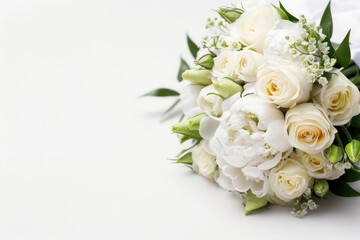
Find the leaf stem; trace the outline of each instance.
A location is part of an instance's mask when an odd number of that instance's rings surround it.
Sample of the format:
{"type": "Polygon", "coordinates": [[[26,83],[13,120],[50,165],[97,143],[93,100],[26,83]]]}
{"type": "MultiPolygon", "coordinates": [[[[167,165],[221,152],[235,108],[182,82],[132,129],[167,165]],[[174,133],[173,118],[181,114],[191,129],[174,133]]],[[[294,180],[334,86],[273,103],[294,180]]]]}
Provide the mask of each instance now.
{"type": "Polygon", "coordinates": [[[344,151],[344,147],[341,139],[339,134],[337,133],[336,132],[335,137],[337,142],[340,148],[342,148],[344,151]]]}
{"type": "Polygon", "coordinates": [[[348,141],[351,142],[353,140],[351,135],[345,126],[340,126],[340,128],[344,133],[346,136],[348,141]]]}

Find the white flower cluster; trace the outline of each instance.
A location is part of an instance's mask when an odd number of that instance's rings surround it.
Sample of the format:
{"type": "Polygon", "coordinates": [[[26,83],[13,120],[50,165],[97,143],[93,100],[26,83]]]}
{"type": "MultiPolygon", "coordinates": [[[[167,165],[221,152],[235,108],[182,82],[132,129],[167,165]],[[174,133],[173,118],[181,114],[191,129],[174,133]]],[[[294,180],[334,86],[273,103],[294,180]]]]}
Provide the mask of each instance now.
{"type": "Polygon", "coordinates": [[[336,58],[329,58],[329,52],[330,48],[326,40],[326,35],[323,34],[321,27],[312,22],[309,23],[304,16],[300,16],[299,23],[300,27],[303,32],[302,37],[298,39],[293,39],[289,36],[284,37],[289,41],[290,48],[289,50],[293,58],[300,60],[307,78],[313,82],[317,82],[325,86],[328,82],[327,78],[323,76],[325,72],[330,73],[333,71],[334,66],[336,62],[336,58]]]}
{"type": "Polygon", "coordinates": [[[223,20],[216,17],[212,19],[208,19],[208,21],[205,28],[207,29],[207,35],[203,38],[202,43],[202,48],[207,49],[212,52],[218,53],[220,50],[229,48],[233,50],[241,50],[243,46],[242,46],[241,42],[231,38],[231,35],[229,30],[228,27],[229,26],[227,22],[223,20]]]}
{"type": "MultiPolygon", "coordinates": [[[[189,119],[202,113],[207,115],[200,120],[198,130],[202,142],[193,149],[193,168],[200,174],[215,181],[226,190],[244,194],[251,192],[258,200],[263,198],[271,203],[283,205],[298,202],[300,207],[295,211],[295,215],[303,215],[308,211],[318,207],[307,194],[317,180],[334,180],[344,174],[350,163],[340,154],[341,159],[335,162],[325,154],[325,150],[337,143],[335,139],[338,131],[335,126],[343,126],[360,113],[360,94],[358,89],[347,77],[334,67],[336,59],[329,57],[329,47],[320,27],[302,17],[297,24],[283,19],[273,5],[260,1],[245,1],[240,5],[244,10],[239,16],[232,21],[210,20],[207,27],[211,34],[204,39],[204,48],[200,52],[211,58],[213,65],[209,68],[201,70],[207,81],[200,81],[191,76],[199,76],[200,70],[196,69],[193,75],[187,74],[182,84],[181,100],[185,115],[189,119]],[[326,73],[335,72],[328,79],[326,73]],[[245,7],[250,2],[252,7],[245,7]]],[[[318,187],[315,192],[318,196],[322,195],[319,189],[327,189],[318,187]]]]}

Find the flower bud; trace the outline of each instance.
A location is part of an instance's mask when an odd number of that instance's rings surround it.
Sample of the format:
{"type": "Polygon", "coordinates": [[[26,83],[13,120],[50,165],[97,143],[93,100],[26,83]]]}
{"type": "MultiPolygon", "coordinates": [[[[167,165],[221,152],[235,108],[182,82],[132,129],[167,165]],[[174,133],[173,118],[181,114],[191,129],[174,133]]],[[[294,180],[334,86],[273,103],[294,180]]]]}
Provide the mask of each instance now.
{"type": "Polygon", "coordinates": [[[231,24],[232,23],[236,21],[241,15],[244,12],[240,9],[236,8],[224,7],[222,7],[217,10],[218,14],[226,21],[231,24]]]}
{"type": "Polygon", "coordinates": [[[206,117],[206,114],[200,114],[196,116],[195,116],[188,120],[188,128],[191,130],[195,131],[199,131],[199,128],[201,120],[205,117],[206,117]]]}
{"type": "Polygon", "coordinates": [[[190,69],[191,70],[186,70],[182,75],[183,80],[187,80],[197,84],[206,85],[206,86],[211,84],[212,83],[211,79],[211,75],[210,71],[206,70],[190,69]]]}
{"type": "Polygon", "coordinates": [[[184,138],[184,137],[180,139],[180,141],[190,138],[198,140],[201,140],[202,138],[199,133],[199,128],[201,119],[207,115],[205,114],[200,114],[189,119],[176,124],[172,126],[172,132],[175,133],[181,134],[185,136],[185,139],[184,138]]]}
{"type": "Polygon", "coordinates": [[[228,78],[225,78],[221,80],[221,81],[213,83],[214,88],[218,91],[221,96],[225,98],[228,98],[239,92],[242,92],[243,90],[243,89],[240,85],[236,83],[232,80],[228,78]]]}
{"type": "Polygon", "coordinates": [[[315,182],[313,186],[313,188],[315,195],[321,198],[322,198],[328,193],[329,189],[329,185],[327,181],[323,179],[317,179],[319,180],[315,180],[315,182]]]}
{"type": "Polygon", "coordinates": [[[360,141],[355,139],[346,145],[345,150],[347,154],[347,155],[352,162],[358,162],[360,159],[360,141]]]}
{"type": "Polygon", "coordinates": [[[203,56],[198,60],[197,65],[201,66],[209,70],[211,70],[213,68],[214,64],[214,62],[212,54],[207,54],[203,56]]]}
{"type": "Polygon", "coordinates": [[[333,164],[334,164],[341,161],[343,159],[344,155],[343,149],[341,147],[334,145],[332,145],[324,151],[325,157],[333,164]]]}

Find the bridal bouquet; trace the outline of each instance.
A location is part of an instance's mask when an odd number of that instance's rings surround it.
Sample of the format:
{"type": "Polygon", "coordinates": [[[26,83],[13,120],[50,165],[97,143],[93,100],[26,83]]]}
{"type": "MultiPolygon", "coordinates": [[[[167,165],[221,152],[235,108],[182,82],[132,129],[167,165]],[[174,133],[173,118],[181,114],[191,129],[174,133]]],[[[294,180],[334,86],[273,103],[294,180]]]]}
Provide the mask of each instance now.
{"type": "Polygon", "coordinates": [[[289,13],[281,3],[277,6],[259,1],[243,1],[230,7],[222,7],[217,10],[218,16],[207,21],[206,32],[200,48],[188,37],[189,48],[196,60],[193,69],[182,59],[178,78],[181,89],[180,93],[174,90],[163,88],[152,91],[146,96],[179,96],[172,108],[179,102],[183,112],[183,118],[173,126],[172,131],[178,135],[180,143],[189,145],[176,157],[176,162],[187,165],[200,175],[216,183],[225,190],[236,193],[244,203],[246,215],[269,204],[292,206],[294,215],[301,216],[318,207],[317,202],[326,196],[329,191],[337,195],[348,197],[360,196],[350,183],[360,180],[360,169],[356,164],[360,159],[360,80],[359,69],[351,59],[349,32],[339,44],[331,41],[333,26],[330,2],[318,24],[302,16],[296,17],[289,13]]]}

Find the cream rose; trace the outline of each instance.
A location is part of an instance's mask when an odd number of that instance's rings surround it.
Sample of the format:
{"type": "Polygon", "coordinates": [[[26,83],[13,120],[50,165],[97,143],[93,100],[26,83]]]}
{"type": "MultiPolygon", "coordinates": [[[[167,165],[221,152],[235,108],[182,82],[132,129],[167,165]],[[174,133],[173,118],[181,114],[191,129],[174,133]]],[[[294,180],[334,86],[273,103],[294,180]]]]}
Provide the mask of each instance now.
{"type": "Polygon", "coordinates": [[[312,182],[312,178],[307,172],[305,168],[299,161],[289,158],[288,158],[270,171],[269,175],[269,179],[270,187],[276,197],[285,202],[288,202],[301,196],[302,196],[306,189],[310,186],[312,182]]]}
{"type": "Polygon", "coordinates": [[[224,49],[226,50],[222,50],[218,56],[214,58],[214,62],[213,71],[214,76],[218,78],[219,79],[226,77],[228,77],[234,79],[235,78],[236,58],[235,52],[228,49],[224,49]]]}
{"type": "Polygon", "coordinates": [[[337,130],[332,124],[324,111],[319,107],[311,103],[304,103],[306,104],[301,104],[291,109],[286,113],[285,120],[285,129],[288,135],[289,141],[292,146],[310,154],[318,153],[322,151],[328,147],[333,143],[337,130]]]}
{"type": "Polygon", "coordinates": [[[309,175],[317,179],[322,179],[333,180],[338,178],[345,173],[344,169],[339,170],[332,164],[329,161],[324,155],[323,152],[322,152],[315,154],[309,154],[304,152],[297,149],[291,157],[300,161],[301,161],[305,168],[306,168],[309,175]]]}
{"type": "Polygon", "coordinates": [[[242,80],[246,82],[254,82],[257,80],[256,75],[258,68],[264,63],[264,59],[263,55],[251,50],[242,50],[244,51],[239,51],[237,54],[236,61],[236,65],[235,72],[240,80],[242,80]]]}
{"type": "Polygon", "coordinates": [[[258,71],[257,76],[258,79],[255,86],[255,93],[269,103],[273,103],[279,107],[286,108],[291,108],[295,106],[300,103],[307,102],[309,99],[313,84],[309,81],[303,73],[301,67],[291,62],[284,62],[280,63],[276,62],[267,62],[263,65],[262,65],[258,71]]]}
{"type": "Polygon", "coordinates": [[[254,9],[250,11],[247,11],[240,16],[239,19],[234,22],[232,26],[233,26],[234,35],[237,37],[240,42],[252,49],[260,53],[263,53],[264,42],[267,33],[275,26],[278,19],[280,19],[279,15],[275,9],[275,8],[270,5],[265,5],[254,9]]]}
{"type": "Polygon", "coordinates": [[[193,166],[194,171],[207,178],[213,180],[216,170],[217,167],[216,160],[217,159],[204,148],[202,143],[200,143],[200,144],[193,148],[192,152],[193,166]]]}
{"type": "Polygon", "coordinates": [[[328,84],[322,87],[319,86],[313,93],[315,101],[323,107],[329,116],[330,120],[335,126],[339,126],[344,125],[350,121],[352,117],[357,116],[360,112],[360,94],[358,88],[343,74],[340,72],[333,75],[328,84]]]}
{"type": "Polygon", "coordinates": [[[207,114],[210,116],[216,117],[220,117],[221,116],[223,111],[222,108],[223,101],[222,97],[220,97],[218,93],[215,89],[213,85],[209,85],[201,90],[198,98],[197,101],[198,106],[207,114]]]}

